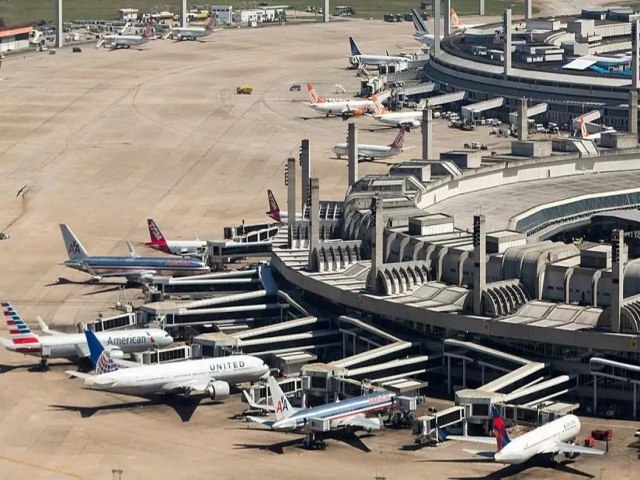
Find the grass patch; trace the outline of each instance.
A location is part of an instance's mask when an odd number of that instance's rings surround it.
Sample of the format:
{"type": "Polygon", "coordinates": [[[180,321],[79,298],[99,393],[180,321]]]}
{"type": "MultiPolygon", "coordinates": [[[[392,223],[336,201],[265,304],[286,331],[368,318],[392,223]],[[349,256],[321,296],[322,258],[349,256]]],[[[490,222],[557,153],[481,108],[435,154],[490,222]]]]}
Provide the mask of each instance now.
{"type": "MultiPolygon", "coordinates": [[[[124,7],[138,8],[142,12],[149,12],[155,10],[167,10],[178,13],[180,2],[176,0],[63,0],[63,16],[65,21],[76,19],[116,19],[118,15],[118,9],[124,7]]],[[[42,20],[53,22],[55,18],[54,0],[0,0],[0,17],[6,25],[15,25],[42,20]]],[[[420,6],[420,0],[331,0],[332,7],[338,4],[349,5],[353,7],[358,17],[366,17],[381,18],[386,13],[403,13],[420,6]]],[[[500,14],[505,8],[522,9],[523,0],[485,0],[485,14],[490,15],[500,14]]],[[[479,0],[452,0],[452,5],[458,13],[464,15],[477,14],[479,0]]],[[[307,5],[319,8],[323,6],[324,2],[317,0],[283,0],[281,1],[269,1],[268,4],[287,4],[301,10],[305,9],[307,5]]],[[[249,2],[229,1],[236,8],[251,8],[259,2],[249,2]]],[[[216,4],[226,4],[222,1],[216,4]]]]}

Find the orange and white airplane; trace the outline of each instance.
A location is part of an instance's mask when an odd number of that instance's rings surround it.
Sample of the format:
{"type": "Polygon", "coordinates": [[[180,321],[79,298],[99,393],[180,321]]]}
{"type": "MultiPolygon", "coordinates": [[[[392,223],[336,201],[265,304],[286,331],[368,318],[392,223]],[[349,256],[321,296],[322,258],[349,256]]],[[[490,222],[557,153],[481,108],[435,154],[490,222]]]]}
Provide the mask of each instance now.
{"type": "Polygon", "coordinates": [[[331,115],[339,115],[345,118],[362,116],[366,112],[375,112],[374,101],[367,99],[353,99],[332,101],[326,100],[319,95],[311,83],[307,83],[307,88],[310,100],[309,106],[315,110],[324,114],[328,117],[331,115]]]}
{"type": "Polygon", "coordinates": [[[389,112],[380,104],[379,99],[375,94],[372,98],[374,102],[375,110],[374,118],[383,123],[397,127],[403,127],[407,130],[413,127],[417,127],[421,126],[423,114],[422,110],[395,112],[389,112]]]}
{"type": "Polygon", "coordinates": [[[476,27],[479,24],[469,25],[468,25],[461,20],[457,14],[454,8],[450,8],[450,18],[451,24],[454,29],[458,29],[463,30],[476,27]]]}

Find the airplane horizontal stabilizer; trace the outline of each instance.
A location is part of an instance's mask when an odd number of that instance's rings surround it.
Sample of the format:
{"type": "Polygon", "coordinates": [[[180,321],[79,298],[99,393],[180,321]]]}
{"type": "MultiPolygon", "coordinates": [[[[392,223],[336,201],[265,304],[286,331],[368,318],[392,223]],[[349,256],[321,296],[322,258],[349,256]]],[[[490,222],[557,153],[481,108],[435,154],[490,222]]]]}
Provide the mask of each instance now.
{"type": "Polygon", "coordinates": [[[260,404],[256,403],[246,391],[247,390],[243,390],[243,394],[248,403],[251,407],[255,409],[273,412],[275,412],[275,406],[267,404],[260,404]]]}
{"type": "Polygon", "coordinates": [[[261,424],[270,427],[276,422],[272,419],[268,419],[259,417],[252,416],[248,416],[244,418],[246,418],[250,421],[252,422],[261,424]]]}
{"type": "Polygon", "coordinates": [[[462,449],[467,453],[469,453],[475,456],[481,456],[481,457],[493,459],[495,455],[495,452],[491,451],[484,451],[468,449],[462,449]]]}
{"type": "Polygon", "coordinates": [[[69,371],[65,371],[65,373],[72,377],[74,377],[84,379],[92,378],[94,376],[92,375],[76,371],[68,370],[69,371]]]}

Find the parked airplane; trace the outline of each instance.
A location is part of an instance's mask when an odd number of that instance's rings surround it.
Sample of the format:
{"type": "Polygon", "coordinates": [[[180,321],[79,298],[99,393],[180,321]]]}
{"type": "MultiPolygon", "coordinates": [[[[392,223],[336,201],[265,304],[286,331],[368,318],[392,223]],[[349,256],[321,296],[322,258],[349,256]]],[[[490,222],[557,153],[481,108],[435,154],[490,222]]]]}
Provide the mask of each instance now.
{"type": "Polygon", "coordinates": [[[378,430],[383,426],[379,417],[371,418],[367,416],[390,411],[394,406],[396,395],[392,392],[384,390],[341,401],[309,408],[294,408],[284,394],[275,378],[270,376],[267,380],[271,396],[271,407],[275,407],[275,420],[261,417],[247,416],[249,420],[267,426],[273,430],[284,431],[303,431],[308,434],[304,441],[305,446],[325,445],[321,439],[317,439],[315,431],[312,427],[312,422],[328,422],[330,431],[346,429],[355,430],[378,430]]]}
{"type": "Polygon", "coordinates": [[[199,240],[194,233],[194,240],[167,240],[162,233],[153,219],[147,219],[148,227],[151,241],[144,244],[145,245],[169,254],[185,256],[202,256],[206,251],[208,242],[199,240]]]}
{"type": "Polygon", "coordinates": [[[372,100],[364,100],[358,99],[331,101],[326,100],[319,96],[311,83],[307,83],[307,89],[309,94],[310,100],[309,106],[317,111],[326,114],[327,117],[331,115],[340,115],[345,118],[356,116],[362,116],[364,112],[374,112],[374,106],[372,100]]]}
{"type": "Polygon", "coordinates": [[[454,29],[466,30],[467,29],[473,28],[480,25],[479,24],[469,25],[468,25],[461,20],[458,16],[454,8],[450,8],[450,14],[451,24],[454,29]]]}
{"type": "Polygon", "coordinates": [[[99,280],[105,277],[125,277],[129,281],[138,281],[156,275],[167,275],[176,276],[195,275],[209,272],[210,268],[204,263],[195,259],[170,257],[141,257],[135,251],[128,241],[130,256],[90,256],[81,243],[66,224],[60,224],[63,238],[69,258],[61,264],[73,269],[83,271],[90,274],[94,280],[99,280]]]}
{"type": "Polygon", "coordinates": [[[566,415],[522,435],[512,440],[509,439],[504,423],[495,405],[492,410],[493,418],[493,429],[494,437],[448,436],[447,439],[487,444],[497,446],[497,451],[467,451],[473,454],[493,459],[495,462],[507,464],[521,464],[536,456],[546,456],[552,459],[559,454],[563,454],[568,458],[574,458],[581,454],[604,455],[604,451],[593,448],[581,446],[573,443],[581,428],[580,420],[574,415],[566,415]]]}
{"type": "MultiPolygon", "coordinates": [[[[412,9],[411,14],[415,29],[413,37],[417,40],[427,45],[433,45],[435,37],[428,29],[426,25],[416,9],[412,9]]],[[[440,37],[443,38],[443,36],[440,37]]]]}
{"type": "Polygon", "coordinates": [[[381,105],[377,96],[373,94],[372,98],[374,102],[375,112],[374,118],[383,123],[398,127],[403,127],[408,130],[413,127],[417,127],[421,125],[423,114],[421,110],[398,112],[389,112],[381,105]]]}
{"type": "Polygon", "coordinates": [[[196,40],[210,36],[214,31],[214,18],[211,16],[204,27],[172,27],[164,38],[172,37],[171,38],[177,41],[188,40],[196,40]]]}
{"type": "Polygon", "coordinates": [[[82,378],[87,388],[135,396],[142,396],[159,393],[164,394],[182,394],[188,396],[192,394],[205,395],[214,400],[222,400],[230,395],[230,384],[256,381],[268,374],[269,368],[260,358],[244,355],[181,361],[167,363],[135,366],[120,369],[92,331],[88,330],[85,333],[90,352],[90,357],[95,367],[95,374],[87,374],[74,371],[66,371],[70,376],[82,378]]]}
{"type": "Polygon", "coordinates": [[[143,34],[141,35],[108,35],[101,38],[96,45],[98,48],[104,45],[108,46],[112,49],[125,48],[129,48],[132,46],[139,46],[145,44],[151,39],[153,32],[153,24],[148,24],[143,34]]]}
{"type": "MultiPolygon", "coordinates": [[[[279,206],[272,191],[271,190],[267,190],[268,197],[269,211],[266,212],[266,215],[278,222],[285,223],[288,219],[288,212],[280,210],[279,206]]],[[[298,213],[296,213],[296,219],[298,220],[303,217],[298,213]]]]}
{"type": "MultiPolygon", "coordinates": [[[[42,331],[47,336],[39,336],[33,333],[9,302],[1,302],[3,314],[9,330],[10,339],[0,338],[1,342],[7,350],[28,355],[39,356],[41,360],[41,366],[45,369],[49,358],[82,359],[89,357],[89,351],[85,335],[81,334],[68,334],[52,330],[38,317],[38,322],[42,331]]],[[[167,346],[173,342],[173,338],[163,330],[152,328],[136,329],[98,332],[96,336],[103,343],[114,358],[120,358],[126,353],[138,352],[167,346]]]]}
{"type": "Polygon", "coordinates": [[[396,62],[405,62],[409,60],[409,58],[402,56],[378,55],[366,55],[362,54],[355,41],[351,36],[349,38],[351,53],[349,60],[350,64],[356,67],[363,65],[385,65],[396,62]]]}
{"type": "MultiPolygon", "coordinates": [[[[392,143],[388,145],[376,145],[358,144],[358,157],[367,160],[374,160],[377,158],[386,158],[394,156],[403,151],[405,128],[401,127],[399,132],[392,143]]],[[[348,155],[348,143],[342,143],[334,146],[332,150],[338,158],[348,155]]]]}

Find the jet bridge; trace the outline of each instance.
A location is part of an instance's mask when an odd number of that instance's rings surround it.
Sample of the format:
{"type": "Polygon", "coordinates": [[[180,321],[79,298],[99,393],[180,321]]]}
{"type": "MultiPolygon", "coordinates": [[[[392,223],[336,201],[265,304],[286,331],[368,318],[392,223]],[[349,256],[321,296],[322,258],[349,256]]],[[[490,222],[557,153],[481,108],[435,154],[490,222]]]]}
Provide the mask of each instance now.
{"type": "MultiPolygon", "coordinates": [[[[593,399],[592,412],[597,415],[598,409],[598,392],[599,388],[606,388],[606,384],[617,383],[616,388],[628,391],[625,398],[629,399],[628,390],[632,391],[632,415],[635,420],[637,417],[637,392],[640,381],[640,366],[600,357],[592,357],[589,363],[589,372],[593,377],[593,399]],[[602,380],[603,385],[599,386],[599,380],[602,380]]],[[[614,417],[618,412],[612,411],[614,417]]]]}
{"type": "Polygon", "coordinates": [[[441,105],[462,101],[466,97],[467,91],[459,91],[435,96],[433,97],[429,97],[420,102],[419,109],[430,108],[441,105]]]}
{"type": "Polygon", "coordinates": [[[476,119],[478,115],[485,111],[493,110],[499,108],[503,106],[505,101],[504,97],[496,97],[498,98],[490,99],[485,101],[479,102],[464,106],[461,110],[462,116],[464,118],[471,122],[472,122],[476,119]]]}
{"type": "MultiPolygon", "coordinates": [[[[545,113],[548,109],[548,103],[540,103],[532,106],[527,107],[527,117],[529,118],[545,113]]],[[[517,111],[509,113],[509,121],[511,125],[515,125],[517,123],[518,113],[517,111]]]]}

